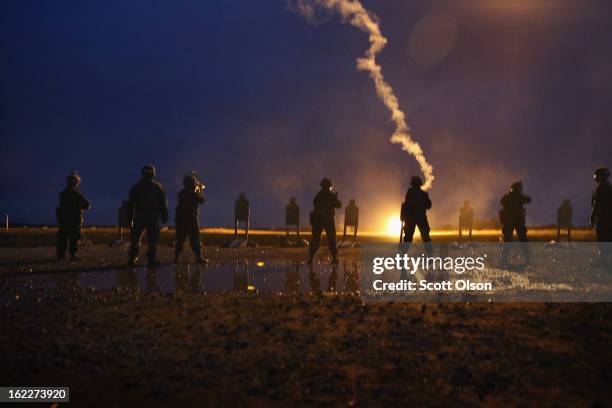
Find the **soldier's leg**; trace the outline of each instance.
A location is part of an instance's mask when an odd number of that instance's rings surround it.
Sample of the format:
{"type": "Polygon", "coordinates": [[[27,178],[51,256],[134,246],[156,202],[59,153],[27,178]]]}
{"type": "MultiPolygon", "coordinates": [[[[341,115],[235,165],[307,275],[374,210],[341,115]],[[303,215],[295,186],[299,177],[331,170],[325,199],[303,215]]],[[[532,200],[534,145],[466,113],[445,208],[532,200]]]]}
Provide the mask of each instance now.
{"type": "Polygon", "coordinates": [[[60,225],[58,229],[57,236],[56,254],[58,259],[63,259],[65,256],[65,254],[67,246],[68,236],[65,225],[60,225]]]}
{"type": "Polygon", "coordinates": [[[420,220],[419,224],[418,222],[418,227],[424,244],[425,250],[428,255],[431,255],[433,252],[433,248],[431,243],[430,232],[430,227],[427,218],[423,219],[425,220],[420,220]]]}
{"type": "Polygon", "coordinates": [[[459,242],[462,242],[462,237],[463,227],[460,223],[458,233],[458,238],[459,242]]]}
{"type": "Polygon", "coordinates": [[[505,223],[507,224],[503,224],[502,228],[503,242],[502,247],[501,262],[504,263],[507,261],[509,250],[510,249],[508,243],[513,241],[513,237],[514,225],[509,223],[505,223]]]}
{"type": "Polygon", "coordinates": [[[469,229],[469,234],[468,241],[471,242],[472,242],[472,238],[473,226],[470,226],[469,229]]]}
{"type": "Polygon", "coordinates": [[[148,243],[147,254],[147,258],[149,263],[153,263],[157,261],[156,257],[156,253],[157,245],[159,239],[160,233],[160,225],[158,220],[150,220],[147,224],[147,239],[148,243]]]}
{"type": "Polygon", "coordinates": [[[176,242],[175,247],[175,261],[179,261],[178,260],[183,249],[184,244],[187,236],[187,234],[184,227],[181,223],[177,223],[175,229],[175,238],[176,242]]]}
{"type": "Polygon", "coordinates": [[[314,257],[319,248],[320,244],[321,237],[322,231],[322,226],[318,224],[312,226],[312,236],[310,246],[310,259],[311,261],[314,257]]]}
{"type": "Polygon", "coordinates": [[[412,242],[416,226],[416,222],[413,220],[407,220],[405,225],[404,238],[404,242],[412,242]]]}
{"type": "Polygon", "coordinates": [[[81,226],[82,225],[78,224],[72,227],[70,234],[70,245],[69,249],[71,257],[75,258],[77,254],[78,250],[79,241],[81,240],[82,236],[81,230],[81,226]]]}
{"type": "Polygon", "coordinates": [[[140,247],[140,243],[141,237],[145,227],[143,220],[139,219],[135,219],[130,233],[131,237],[130,247],[129,252],[129,256],[130,260],[135,260],[138,255],[140,247]]]}
{"type": "Polygon", "coordinates": [[[190,245],[197,259],[201,259],[201,250],[200,233],[199,226],[196,224],[191,226],[190,230],[188,236],[189,234],[190,245]]]}
{"type": "Polygon", "coordinates": [[[571,222],[568,226],[568,242],[571,242],[571,235],[572,229],[572,225],[571,222]]]}
{"type": "Polygon", "coordinates": [[[332,221],[327,223],[324,227],[326,234],[330,251],[334,259],[337,257],[337,253],[336,232],[335,223],[336,222],[332,221]]]}

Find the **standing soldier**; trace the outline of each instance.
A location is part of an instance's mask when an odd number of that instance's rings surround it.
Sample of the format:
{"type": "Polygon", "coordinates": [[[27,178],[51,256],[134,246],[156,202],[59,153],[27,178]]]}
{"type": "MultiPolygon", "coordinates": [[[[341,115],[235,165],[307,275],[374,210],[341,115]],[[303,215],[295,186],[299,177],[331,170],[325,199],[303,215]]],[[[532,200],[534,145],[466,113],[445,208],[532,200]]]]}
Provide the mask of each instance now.
{"type": "Polygon", "coordinates": [[[474,211],[470,204],[470,202],[466,200],[463,206],[460,210],[459,223],[459,241],[462,242],[462,237],[463,229],[468,229],[469,236],[468,241],[471,242],[472,240],[472,234],[474,219],[474,211]]]}
{"type": "Polygon", "coordinates": [[[612,186],[608,180],[610,172],[607,168],[601,167],[594,172],[594,178],[598,185],[593,194],[591,203],[593,207],[591,217],[591,225],[595,227],[598,242],[612,242],[612,186]]]}
{"type": "Polygon", "coordinates": [[[568,242],[571,242],[572,220],[573,212],[573,208],[570,203],[569,199],[565,199],[560,206],[557,211],[557,242],[559,242],[561,238],[561,228],[567,228],[567,236],[568,242]]]}
{"type": "Polygon", "coordinates": [[[81,235],[81,230],[83,222],[83,210],[90,209],[90,203],[79,190],[81,179],[77,172],[73,171],[67,176],[67,187],[59,194],[60,202],[56,210],[56,216],[58,224],[57,247],[56,246],[58,260],[64,260],[67,247],[69,242],[70,260],[75,261],[80,259],[77,257],[78,245],[81,235]]]}
{"type": "Polygon", "coordinates": [[[157,266],[159,263],[156,257],[156,248],[160,233],[160,221],[165,224],[168,220],[168,209],[165,191],[163,187],[158,181],[154,180],[155,172],[154,166],[150,165],[145,165],[142,170],[142,179],[131,188],[128,201],[128,215],[131,226],[131,242],[129,253],[128,266],[134,266],[138,256],[141,236],[144,230],[147,229],[147,242],[148,246],[147,251],[148,266],[157,266]]]}
{"type": "Polygon", "coordinates": [[[431,244],[430,229],[426,213],[432,207],[432,203],[427,192],[423,191],[421,187],[423,184],[421,177],[411,177],[410,187],[407,191],[404,202],[401,207],[401,220],[403,223],[403,239],[400,241],[409,243],[413,241],[413,236],[417,225],[427,253],[431,254],[433,251],[431,244]]]}
{"type": "Polygon", "coordinates": [[[338,198],[338,193],[332,193],[332,181],[325,177],[320,184],[321,188],[313,200],[314,208],[310,215],[310,222],[312,226],[312,241],[310,245],[310,252],[308,261],[309,265],[313,263],[314,257],[319,248],[322,233],[325,229],[330,251],[332,255],[332,264],[338,264],[336,240],[335,217],[335,209],[340,209],[342,205],[338,198]]]}
{"type": "MultiPolygon", "coordinates": [[[[503,196],[500,202],[502,209],[499,214],[502,225],[503,242],[512,242],[514,230],[516,230],[520,242],[527,242],[526,213],[524,205],[532,202],[531,198],[523,194],[523,185],[521,180],[512,184],[510,188],[510,192],[503,196]]],[[[502,250],[501,263],[506,264],[509,249],[507,245],[504,245],[502,250]]],[[[526,260],[527,262],[529,258],[528,248],[523,248],[526,260]]]]}
{"type": "Polygon", "coordinates": [[[178,263],[186,238],[189,237],[191,247],[196,257],[196,263],[201,264],[206,262],[201,255],[200,231],[199,226],[199,205],[204,203],[205,199],[203,193],[205,186],[198,180],[195,172],[184,177],[183,182],[184,187],[178,195],[178,203],[175,214],[175,232],[176,236],[175,255],[174,262],[178,263]]]}

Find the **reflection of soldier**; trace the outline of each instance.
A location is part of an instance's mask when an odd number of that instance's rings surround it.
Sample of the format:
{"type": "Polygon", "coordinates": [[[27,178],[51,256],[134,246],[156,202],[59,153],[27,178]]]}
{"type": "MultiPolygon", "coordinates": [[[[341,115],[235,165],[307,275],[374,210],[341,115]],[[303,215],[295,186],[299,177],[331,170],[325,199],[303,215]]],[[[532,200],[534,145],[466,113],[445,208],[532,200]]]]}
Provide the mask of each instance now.
{"type": "Polygon", "coordinates": [[[598,185],[592,196],[592,204],[591,225],[595,227],[598,242],[612,242],[612,186],[608,180],[610,173],[609,169],[601,167],[597,169],[594,174],[594,178],[598,185]]]}
{"type": "Polygon", "coordinates": [[[462,237],[463,229],[468,229],[468,241],[471,242],[472,238],[472,234],[474,219],[474,211],[470,204],[470,202],[466,200],[463,206],[460,210],[459,223],[459,241],[462,242],[462,237]]]}
{"type": "Polygon", "coordinates": [[[286,206],[285,213],[285,223],[286,227],[287,235],[289,235],[289,226],[296,225],[297,235],[299,238],[300,226],[300,210],[295,197],[290,198],[289,204],[286,206]]]}
{"type": "Polygon", "coordinates": [[[337,264],[332,264],[332,270],[329,277],[328,284],[328,292],[337,292],[338,272],[338,264],[336,263],[337,264]]]}
{"type": "Polygon", "coordinates": [[[235,233],[234,238],[237,238],[238,230],[238,225],[239,221],[246,222],[245,239],[248,240],[249,225],[250,213],[250,204],[246,197],[244,192],[241,192],[238,199],[235,203],[234,223],[235,229],[235,233]]]}
{"type": "Polygon", "coordinates": [[[315,255],[319,248],[322,233],[325,229],[330,251],[332,255],[332,263],[338,263],[337,254],[335,220],[335,209],[339,209],[342,205],[338,198],[338,193],[332,193],[332,183],[330,179],[324,178],[320,184],[321,188],[313,200],[314,208],[310,215],[310,220],[312,227],[312,241],[310,245],[310,254],[308,263],[312,264],[315,255]]]}
{"type": "Polygon", "coordinates": [[[205,262],[201,255],[200,231],[199,226],[199,205],[204,203],[203,186],[196,178],[194,172],[192,174],[185,176],[183,180],[184,187],[178,195],[178,203],[175,214],[175,229],[176,241],[174,262],[178,263],[186,238],[189,237],[191,247],[196,257],[196,263],[203,263],[205,262]]]}
{"type": "MultiPolygon", "coordinates": [[[[499,214],[500,220],[502,224],[502,231],[504,242],[512,242],[514,230],[516,230],[520,242],[527,242],[526,213],[524,205],[531,203],[531,197],[522,194],[523,188],[522,181],[512,183],[510,192],[503,196],[501,200],[502,209],[499,214]]],[[[502,253],[501,262],[503,263],[507,262],[508,251],[508,247],[504,245],[502,253]]],[[[525,246],[525,257],[528,258],[529,254],[525,246]]]]}
{"type": "Polygon", "coordinates": [[[57,245],[56,250],[58,260],[64,260],[66,249],[69,243],[69,252],[72,260],[77,260],[78,243],[81,238],[81,230],[83,222],[83,210],[90,209],[90,203],[79,190],[81,179],[77,172],[73,170],[67,178],[67,187],[59,194],[60,202],[56,210],[56,217],[59,226],[57,236],[57,245]]]}
{"type": "Polygon", "coordinates": [[[557,241],[560,241],[561,233],[561,228],[567,228],[567,234],[568,242],[571,241],[572,220],[573,212],[573,208],[570,204],[570,200],[565,199],[557,211],[557,241]]]}
{"type": "Polygon", "coordinates": [[[233,275],[233,285],[234,291],[239,292],[247,292],[248,290],[249,283],[248,266],[246,262],[242,263],[237,263],[234,268],[233,275]]]}
{"type": "Polygon", "coordinates": [[[184,293],[188,291],[188,267],[184,265],[177,265],[175,269],[175,293],[184,293]]]}
{"type": "Polygon", "coordinates": [[[354,199],[350,199],[348,205],[345,209],[344,225],[344,229],[343,240],[346,239],[347,227],[353,227],[353,240],[356,240],[358,228],[359,208],[357,207],[354,199]]]}
{"type": "Polygon", "coordinates": [[[353,258],[350,262],[344,262],[344,288],[345,292],[349,292],[353,293],[359,291],[359,281],[358,264],[358,260],[353,258]]]}
{"type": "Polygon", "coordinates": [[[312,293],[320,293],[321,291],[320,278],[318,274],[314,272],[313,264],[309,264],[309,271],[308,276],[311,289],[312,293]]]}
{"type": "Polygon", "coordinates": [[[133,266],[137,258],[139,250],[141,236],[144,230],[147,229],[147,239],[148,247],[147,251],[148,265],[153,266],[160,265],[156,258],[156,248],[160,233],[160,221],[164,223],[168,222],[168,210],[165,191],[162,185],[154,179],[155,173],[155,168],[150,165],[145,165],[142,170],[142,179],[132,187],[129,194],[128,205],[128,213],[132,226],[128,265],[133,266]]]}
{"type": "Polygon", "coordinates": [[[423,191],[421,187],[423,183],[420,177],[412,177],[410,184],[411,186],[406,193],[405,200],[401,207],[401,220],[403,223],[403,238],[402,242],[412,242],[414,233],[417,226],[421,235],[422,240],[425,244],[425,249],[428,254],[432,253],[430,233],[430,229],[426,213],[432,207],[432,203],[427,192],[423,191]]]}

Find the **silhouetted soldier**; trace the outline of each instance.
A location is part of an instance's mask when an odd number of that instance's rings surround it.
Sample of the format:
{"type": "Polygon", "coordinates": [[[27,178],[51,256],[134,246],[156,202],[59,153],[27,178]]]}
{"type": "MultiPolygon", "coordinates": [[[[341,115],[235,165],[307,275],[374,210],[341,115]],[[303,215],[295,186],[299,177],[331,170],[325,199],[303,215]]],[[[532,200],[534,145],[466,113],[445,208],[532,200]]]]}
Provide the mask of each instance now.
{"type": "Polygon", "coordinates": [[[313,200],[314,208],[310,215],[310,222],[312,226],[312,240],[310,246],[310,253],[308,261],[309,265],[313,263],[314,257],[319,248],[323,230],[325,230],[329,246],[330,251],[332,255],[332,264],[338,264],[337,254],[335,220],[335,209],[340,209],[342,205],[338,198],[338,193],[332,193],[332,181],[325,177],[320,184],[321,188],[313,200]]]}
{"type": "Polygon", "coordinates": [[[353,241],[356,240],[358,228],[359,210],[354,199],[350,199],[348,205],[345,209],[344,225],[344,229],[343,240],[346,239],[347,227],[353,227],[353,241]]]}
{"type": "Polygon", "coordinates": [[[237,238],[238,230],[238,225],[240,221],[246,222],[245,238],[248,242],[248,237],[250,218],[250,204],[246,197],[244,192],[241,192],[238,198],[235,203],[235,210],[234,219],[235,233],[234,238],[237,238]]]}
{"type": "Polygon", "coordinates": [[[598,185],[592,195],[592,204],[591,225],[595,227],[598,242],[612,242],[612,186],[608,180],[610,172],[607,168],[601,167],[594,172],[594,178],[598,185]]]}
{"type": "Polygon", "coordinates": [[[142,179],[131,188],[128,200],[128,215],[130,219],[132,227],[131,232],[131,242],[129,253],[128,266],[134,266],[139,252],[141,235],[146,228],[147,232],[147,252],[148,266],[155,266],[159,265],[156,256],[156,248],[160,233],[160,222],[165,224],[168,220],[168,209],[165,191],[163,187],[158,181],[154,180],[155,172],[155,168],[151,165],[145,165],[142,170],[142,179]]]}
{"type": "Polygon", "coordinates": [[[196,257],[196,263],[206,263],[201,255],[201,250],[199,220],[199,205],[204,203],[205,199],[203,193],[204,185],[198,181],[194,172],[184,177],[183,182],[184,187],[178,195],[178,203],[175,213],[175,236],[176,238],[174,263],[178,263],[187,236],[190,242],[191,247],[196,257]]]}
{"type": "Polygon", "coordinates": [[[299,238],[300,226],[300,210],[295,198],[293,196],[286,207],[285,212],[285,220],[287,235],[289,235],[289,227],[292,225],[296,225],[297,235],[299,238]]]}
{"type": "Polygon", "coordinates": [[[470,204],[470,202],[466,200],[463,206],[460,210],[459,223],[459,241],[462,242],[462,237],[463,229],[468,229],[469,236],[468,241],[471,242],[472,238],[473,225],[474,221],[474,211],[470,204]]]}
{"type": "Polygon", "coordinates": [[[56,210],[56,216],[58,224],[57,243],[57,258],[61,260],[65,259],[65,253],[68,245],[71,260],[78,260],[77,254],[79,241],[81,238],[81,230],[83,222],[83,210],[90,209],[90,203],[79,190],[81,179],[77,172],[73,171],[67,176],[67,186],[59,195],[60,203],[56,210]]]}
{"type": "MultiPolygon", "coordinates": [[[[502,209],[499,214],[502,225],[503,242],[512,242],[514,230],[516,230],[520,242],[527,242],[526,213],[524,205],[531,203],[531,197],[522,194],[523,188],[523,183],[519,181],[512,184],[510,188],[510,192],[503,196],[500,202],[502,209]]],[[[502,264],[506,263],[509,249],[505,244],[503,247],[501,261],[502,264]]],[[[526,260],[527,262],[529,258],[529,253],[527,247],[523,247],[526,260]]]]}
{"type": "Polygon", "coordinates": [[[409,188],[406,193],[405,200],[401,207],[401,220],[403,224],[403,239],[399,241],[410,243],[413,241],[413,236],[417,225],[427,253],[431,254],[433,251],[431,244],[430,229],[426,213],[432,207],[432,203],[427,192],[423,191],[421,187],[423,184],[421,177],[412,177],[409,188]]]}
{"type": "Polygon", "coordinates": [[[569,243],[571,240],[572,220],[573,212],[573,208],[570,204],[570,200],[565,199],[557,211],[557,241],[559,242],[561,238],[561,228],[567,228],[567,237],[569,243]]]}

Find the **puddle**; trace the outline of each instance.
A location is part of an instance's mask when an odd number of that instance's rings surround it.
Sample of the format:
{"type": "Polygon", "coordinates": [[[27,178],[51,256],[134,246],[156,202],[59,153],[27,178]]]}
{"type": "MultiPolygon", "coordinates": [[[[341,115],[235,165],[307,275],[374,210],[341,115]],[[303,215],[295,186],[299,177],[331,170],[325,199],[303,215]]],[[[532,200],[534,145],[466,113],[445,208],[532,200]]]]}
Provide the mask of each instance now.
{"type": "Polygon", "coordinates": [[[348,260],[336,265],[320,263],[311,268],[304,262],[281,260],[269,262],[237,262],[232,264],[210,265],[205,266],[190,264],[164,265],[154,268],[139,267],[55,274],[33,275],[25,277],[13,276],[0,279],[0,302],[4,304],[32,299],[39,300],[46,296],[68,296],[85,290],[94,291],[135,291],[169,293],[215,293],[232,292],[255,293],[304,293],[328,291],[333,292],[357,292],[359,288],[359,278],[360,262],[348,260]]]}

